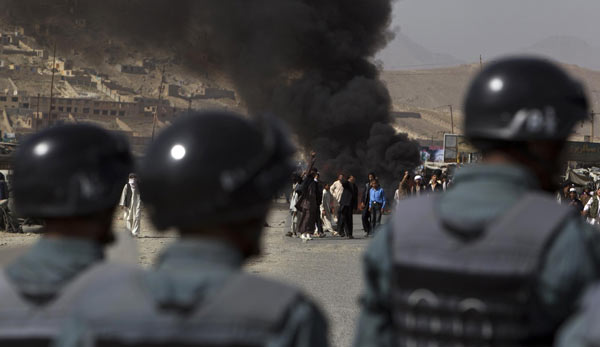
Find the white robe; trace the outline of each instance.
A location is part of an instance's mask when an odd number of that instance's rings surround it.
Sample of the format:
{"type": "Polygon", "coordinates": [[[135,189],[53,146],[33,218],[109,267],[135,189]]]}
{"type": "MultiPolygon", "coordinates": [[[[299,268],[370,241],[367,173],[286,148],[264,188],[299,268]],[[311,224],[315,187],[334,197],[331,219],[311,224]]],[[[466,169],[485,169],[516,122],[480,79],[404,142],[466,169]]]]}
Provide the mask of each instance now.
{"type": "Polygon", "coordinates": [[[324,189],[323,192],[322,203],[320,207],[321,214],[321,218],[323,223],[323,230],[325,231],[334,232],[332,225],[333,225],[332,204],[333,197],[331,193],[324,189]]]}
{"type": "Polygon", "coordinates": [[[140,232],[141,206],[141,201],[138,187],[132,188],[132,193],[131,200],[129,206],[126,206],[125,203],[127,192],[128,184],[126,184],[123,189],[119,205],[125,207],[125,217],[127,229],[130,231],[133,236],[138,236],[140,232]]]}

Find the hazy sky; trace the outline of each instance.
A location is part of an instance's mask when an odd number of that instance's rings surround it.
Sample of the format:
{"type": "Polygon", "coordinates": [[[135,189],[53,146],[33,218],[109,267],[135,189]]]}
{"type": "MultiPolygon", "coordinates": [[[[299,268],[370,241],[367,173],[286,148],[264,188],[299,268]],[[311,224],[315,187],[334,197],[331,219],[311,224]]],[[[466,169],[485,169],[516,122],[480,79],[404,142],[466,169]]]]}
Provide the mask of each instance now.
{"type": "Polygon", "coordinates": [[[577,37],[596,47],[600,47],[600,0],[398,0],[394,6],[394,26],[400,26],[402,32],[418,43],[435,52],[448,53],[467,62],[473,62],[479,60],[479,54],[483,54],[484,59],[514,51],[531,45],[540,40],[550,36],[565,35],[577,37]]]}

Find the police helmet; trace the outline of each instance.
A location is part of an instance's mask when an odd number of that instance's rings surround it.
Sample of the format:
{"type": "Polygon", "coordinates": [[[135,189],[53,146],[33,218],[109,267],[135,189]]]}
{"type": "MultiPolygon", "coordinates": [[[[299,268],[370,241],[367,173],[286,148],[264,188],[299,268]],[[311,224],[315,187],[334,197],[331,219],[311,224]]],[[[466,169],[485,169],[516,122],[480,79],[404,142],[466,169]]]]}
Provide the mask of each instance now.
{"type": "Polygon", "coordinates": [[[76,124],[78,125],[62,125],[41,131],[27,138],[17,150],[13,159],[14,168],[13,187],[16,213],[25,217],[49,218],[81,216],[89,215],[116,205],[127,174],[132,170],[133,162],[127,141],[123,138],[93,125],[76,124]]]}
{"type": "Polygon", "coordinates": [[[563,140],[569,136],[574,125],[588,117],[588,103],[582,84],[570,76],[558,66],[542,58],[530,57],[514,57],[499,60],[488,64],[474,79],[469,88],[464,105],[465,122],[464,131],[468,138],[482,140],[524,141],[539,140],[563,140]]]}
{"type": "Polygon", "coordinates": [[[265,215],[271,200],[287,180],[293,169],[291,157],[295,150],[289,139],[289,135],[275,119],[250,120],[234,113],[221,111],[207,111],[195,113],[178,120],[162,132],[148,148],[139,172],[141,198],[148,210],[154,224],[160,230],[172,227],[180,229],[240,222],[265,215]]]}

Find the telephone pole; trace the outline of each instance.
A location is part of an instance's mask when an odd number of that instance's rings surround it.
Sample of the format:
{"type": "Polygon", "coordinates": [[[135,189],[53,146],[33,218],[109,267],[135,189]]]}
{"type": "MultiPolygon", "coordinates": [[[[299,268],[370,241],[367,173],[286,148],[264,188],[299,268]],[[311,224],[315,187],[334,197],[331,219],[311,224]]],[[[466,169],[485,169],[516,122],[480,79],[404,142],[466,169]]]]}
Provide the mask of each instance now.
{"type": "Polygon", "coordinates": [[[53,88],[55,72],[56,54],[56,41],[54,42],[53,55],[53,63],[51,69],[52,69],[52,73],[50,91],[49,114],[48,112],[48,114],[50,119],[51,119],[53,103],[53,88]]]}
{"type": "Polygon", "coordinates": [[[165,66],[164,64],[162,68],[161,81],[159,87],[159,93],[158,102],[154,115],[153,119],[152,136],[152,141],[154,138],[156,126],[158,119],[158,113],[161,102],[163,90],[164,77],[165,71],[165,66]]]}
{"type": "Polygon", "coordinates": [[[482,70],[482,56],[480,53],[480,70],[482,70]]]}
{"type": "Polygon", "coordinates": [[[453,110],[452,105],[448,105],[450,110],[451,122],[451,133],[454,134],[454,130],[453,115],[453,110]]]}
{"type": "Polygon", "coordinates": [[[592,108],[590,113],[591,123],[591,131],[590,142],[594,142],[594,125],[595,115],[596,115],[600,114],[600,113],[595,113],[592,108]]]}

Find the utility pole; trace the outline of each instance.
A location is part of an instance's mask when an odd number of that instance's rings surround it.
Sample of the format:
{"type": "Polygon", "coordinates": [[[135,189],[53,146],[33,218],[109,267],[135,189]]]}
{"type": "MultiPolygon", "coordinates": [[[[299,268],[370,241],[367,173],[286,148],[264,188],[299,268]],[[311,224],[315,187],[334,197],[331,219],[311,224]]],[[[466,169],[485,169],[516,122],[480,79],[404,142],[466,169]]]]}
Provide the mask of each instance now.
{"type": "Polygon", "coordinates": [[[482,70],[482,56],[480,53],[480,70],[482,70]]]}
{"type": "Polygon", "coordinates": [[[594,142],[594,125],[595,115],[596,115],[600,114],[600,113],[595,113],[592,108],[590,115],[591,119],[591,133],[590,142],[594,142]]]}
{"type": "Polygon", "coordinates": [[[451,133],[454,134],[454,130],[453,117],[453,110],[452,105],[448,105],[450,109],[451,121],[451,133]]]}
{"type": "Polygon", "coordinates": [[[156,126],[158,119],[158,113],[161,103],[163,88],[165,70],[165,66],[164,64],[162,68],[161,81],[159,87],[159,92],[158,103],[154,114],[152,132],[152,141],[154,138],[156,126]]]}
{"type": "Polygon", "coordinates": [[[51,82],[50,93],[49,112],[49,118],[51,119],[53,103],[53,88],[55,71],[56,53],[56,40],[54,43],[53,53],[53,57],[52,72],[51,82]]]}
{"type": "MultiPolygon", "coordinates": [[[[590,142],[594,142],[594,121],[595,115],[600,114],[598,113],[594,113],[594,112],[593,108],[590,113],[591,121],[591,135],[590,142]]],[[[596,94],[600,92],[597,90],[592,90],[592,94],[593,92],[596,96],[596,98],[599,96],[596,94]]],[[[597,100],[595,100],[594,103],[595,105],[597,102],[597,100]]]]}

